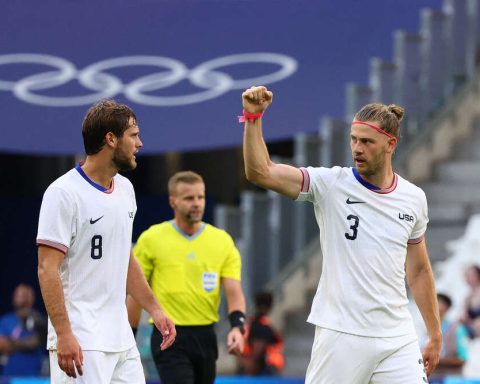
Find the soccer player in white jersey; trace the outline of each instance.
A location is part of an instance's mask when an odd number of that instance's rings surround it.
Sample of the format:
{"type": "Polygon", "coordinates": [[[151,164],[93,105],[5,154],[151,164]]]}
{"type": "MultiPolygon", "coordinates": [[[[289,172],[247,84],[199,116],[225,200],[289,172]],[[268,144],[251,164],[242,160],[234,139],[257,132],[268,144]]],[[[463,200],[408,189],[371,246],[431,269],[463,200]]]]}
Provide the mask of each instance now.
{"type": "Polygon", "coordinates": [[[47,348],[50,352],[51,383],[107,384],[112,383],[146,383],[143,370],[133,334],[129,325],[126,304],[127,292],[151,314],[153,320],[164,337],[161,349],[167,348],[173,343],[176,333],[174,325],[157,302],[136,260],[131,253],[132,226],[137,207],[132,183],[117,172],[132,170],[136,167],[136,154],[142,146],[135,114],[129,107],[110,100],[103,100],[90,108],[85,117],[82,131],[87,160],[53,182],[45,192],[41,206],[37,239],[38,249],[38,276],[43,297],[49,317],[49,326],[47,348]]]}
{"type": "Polygon", "coordinates": [[[244,115],[239,121],[245,121],[244,144],[245,169],[248,180],[264,188],[273,190],[293,199],[313,202],[319,228],[323,260],[322,274],[308,321],[316,326],[311,358],[306,375],[306,384],[414,384],[425,383],[438,362],[442,341],[433,276],[424,239],[428,219],[426,197],[422,190],[396,174],[392,168],[392,156],[397,146],[403,109],[396,105],[368,104],[357,113],[351,126],[351,149],[354,162],[354,168],[297,168],[271,161],[262,135],[262,114],[272,101],[272,93],[264,87],[252,87],[242,94],[244,115]],[[429,339],[422,356],[407,305],[405,277],[428,330],[429,339]]]}

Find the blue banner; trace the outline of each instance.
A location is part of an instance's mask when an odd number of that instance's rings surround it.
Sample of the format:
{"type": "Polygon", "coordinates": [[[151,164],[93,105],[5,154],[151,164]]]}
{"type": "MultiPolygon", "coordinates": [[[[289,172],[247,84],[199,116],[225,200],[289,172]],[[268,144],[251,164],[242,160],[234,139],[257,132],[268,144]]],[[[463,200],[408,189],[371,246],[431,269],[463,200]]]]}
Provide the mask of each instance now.
{"type": "Polygon", "coordinates": [[[265,118],[268,128],[265,133],[268,140],[288,139],[298,131],[317,132],[319,118],[324,115],[343,116],[345,84],[350,81],[366,82],[369,58],[375,56],[391,57],[392,35],[397,28],[418,32],[419,10],[424,7],[440,8],[442,0],[339,0],[335,1],[285,0],[180,0],[81,0],[3,0],[0,5],[2,20],[0,27],[0,100],[2,120],[1,152],[53,154],[82,154],[81,122],[87,108],[98,99],[108,97],[130,105],[136,111],[144,143],[143,154],[225,147],[241,144],[242,128],[235,120],[241,109],[241,92],[249,86],[267,84],[274,92],[274,104],[265,118]]]}

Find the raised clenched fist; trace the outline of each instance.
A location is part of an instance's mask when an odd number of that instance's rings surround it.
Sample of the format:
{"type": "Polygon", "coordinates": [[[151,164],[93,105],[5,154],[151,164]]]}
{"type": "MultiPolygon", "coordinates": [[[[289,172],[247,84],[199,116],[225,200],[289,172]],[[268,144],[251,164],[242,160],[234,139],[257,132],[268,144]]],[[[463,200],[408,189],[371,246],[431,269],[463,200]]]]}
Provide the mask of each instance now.
{"type": "Polygon", "coordinates": [[[248,113],[260,113],[264,111],[272,102],[273,96],[272,92],[263,86],[255,86],[248,89],[242,93],[242,99],[243,109],[248,113]]]}

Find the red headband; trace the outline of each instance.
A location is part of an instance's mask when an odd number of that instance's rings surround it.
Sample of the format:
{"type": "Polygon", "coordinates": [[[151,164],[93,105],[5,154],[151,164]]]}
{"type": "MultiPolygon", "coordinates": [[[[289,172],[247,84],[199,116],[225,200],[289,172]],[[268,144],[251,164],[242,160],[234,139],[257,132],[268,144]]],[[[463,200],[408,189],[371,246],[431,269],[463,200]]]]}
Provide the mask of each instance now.
{"type": "Polygon", "coordinates": [[[379,127],[376,126],[372,124],[360,121],[353,121],[352,124],[360,124],[365,125],[372,128],[381,133],[385,135],[391,139],[393,139],[398,140],[394,136],[388,133],[379,127]]]}

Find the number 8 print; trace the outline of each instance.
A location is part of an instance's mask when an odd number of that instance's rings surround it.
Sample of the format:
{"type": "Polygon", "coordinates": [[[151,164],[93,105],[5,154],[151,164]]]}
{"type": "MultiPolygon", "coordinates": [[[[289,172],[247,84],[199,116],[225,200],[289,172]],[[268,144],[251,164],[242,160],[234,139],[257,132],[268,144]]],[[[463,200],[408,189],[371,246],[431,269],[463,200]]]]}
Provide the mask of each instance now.
{"type": "Polygon", "coordinates": [[[102,236],[100,235],[95,235],[92,237],[91,244],[91,258],[97,260],[95,259],[100,259],[102,256],[102,236]]]}

